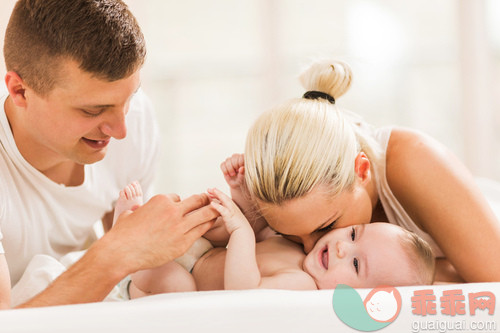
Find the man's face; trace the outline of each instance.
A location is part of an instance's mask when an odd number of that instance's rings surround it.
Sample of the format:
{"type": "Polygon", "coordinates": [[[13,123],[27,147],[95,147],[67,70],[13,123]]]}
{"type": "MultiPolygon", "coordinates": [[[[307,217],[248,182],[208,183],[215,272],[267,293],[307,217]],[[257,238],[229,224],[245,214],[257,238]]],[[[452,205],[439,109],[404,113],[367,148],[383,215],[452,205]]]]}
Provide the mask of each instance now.
{"type": "Polygon", "coordinates": [[[125,117],[128,111],[130,100],[139,87],[140,83],[139,71],[126,78],[112,82],[100,80],[87,73],[80,70],[74,62],[66,61],[62,66],[59,80],[54,88],[45,96],[40,96],[28,87],[25,89],[26,108],[22,110],[22,123],[17,125],[13,130],[16,142],[25,157],[32,164],[48,164],[71,161],[81,164],[87,164],[96,162],[104,158],[111,138],[123,139],[126,135],[125,117]]]}

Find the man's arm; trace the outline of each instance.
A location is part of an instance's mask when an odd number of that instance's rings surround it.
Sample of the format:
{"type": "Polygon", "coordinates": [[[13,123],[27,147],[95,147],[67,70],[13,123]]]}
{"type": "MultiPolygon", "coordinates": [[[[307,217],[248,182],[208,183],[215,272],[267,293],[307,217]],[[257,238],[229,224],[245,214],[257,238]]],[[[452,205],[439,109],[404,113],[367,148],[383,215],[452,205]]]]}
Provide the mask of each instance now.
{"type": "Polygon", "coordinates": [[[162,195],[157,195],[148,202],[134,211],[127,211],[120,216],[113,228],[91,246],[83,257],[60,276],[45,290],[31,300],[19,306],[19,308],[92,302],[101,301],[121,279],[130,274],[139,270],[157,267],[180,256],[204,233],[210,228],[218,214],[209,204],[207,195],[194,195],[182,201],[177,201],[168,196],[162,195]]]}
{"type": "Polygon", "coordinates": [[[94,243],[83,257],[62,274],[50,285],[42,292],[27,302],[18,306],[17,308],[39,307],[46,306],[80,303],[97,302],[102,300],[112,289],[117,283],[127,275],[126,267],[120,265],[121,261],[115,255],[106,253],[109,249],[110,244],[105,244],[105,241],[99,240],[94,243]]]}

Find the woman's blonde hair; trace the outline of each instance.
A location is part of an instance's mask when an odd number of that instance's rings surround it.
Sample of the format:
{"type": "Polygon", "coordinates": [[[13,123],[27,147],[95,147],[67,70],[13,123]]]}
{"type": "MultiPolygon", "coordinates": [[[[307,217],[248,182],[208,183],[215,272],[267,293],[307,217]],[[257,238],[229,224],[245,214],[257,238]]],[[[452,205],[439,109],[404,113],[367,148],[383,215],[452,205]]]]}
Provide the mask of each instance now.
{"type": "MultiPolygon", "coordinates": [[[[266,203],[277,204],[305,195],[317,185],[324,185],[329,194],[335,195],[352,186],[355,180],[355,159],[359,152],[364,151],[370,160],[377,158],[379,149],[377,143],[370,137],[366,124],[359,122],[359,118],[345,110],[339,110],[337,106],[324,98],[311,99],[300,98],[293,99],[262,114],[250,129],[247,138],[245,152],[245,179],[252,197],[266,203]]],[[[351,68],[345,63],[340,61],[324,60],[313,63],[299,78],[306,91],[314,91],[328,94],[336,100],[349,90],[352,80],[351,68]]]]}

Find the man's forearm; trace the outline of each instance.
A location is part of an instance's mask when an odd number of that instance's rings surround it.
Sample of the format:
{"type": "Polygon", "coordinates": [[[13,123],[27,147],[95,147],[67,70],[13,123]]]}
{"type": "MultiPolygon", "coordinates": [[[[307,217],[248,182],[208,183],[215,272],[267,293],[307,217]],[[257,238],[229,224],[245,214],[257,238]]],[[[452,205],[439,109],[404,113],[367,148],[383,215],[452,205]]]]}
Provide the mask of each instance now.
{"type": "Polygon", "coordinates": [[[102,301],[117,283],[126,276],[129,272],[120,264],[121,260],[118,260],[109,253],[102,239],[94,244],[81,259],[69,268],[42,292],[27,302],[16,308],[22,308],[72,304],[95,302],[102,301]]]}

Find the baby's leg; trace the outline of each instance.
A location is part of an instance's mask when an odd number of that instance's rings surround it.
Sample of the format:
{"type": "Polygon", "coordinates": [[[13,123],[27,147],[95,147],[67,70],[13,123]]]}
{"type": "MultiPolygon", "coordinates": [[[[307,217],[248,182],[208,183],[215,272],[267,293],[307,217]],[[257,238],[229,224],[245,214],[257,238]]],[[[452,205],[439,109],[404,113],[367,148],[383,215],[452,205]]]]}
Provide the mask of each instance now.
{"type": "Polygon", "coordinates": [[[119,197],[115,206],[113,224],[114,225],[120,214],[127,210],[135,210],[143,204],[143,195],[142,190],[139,183],[136,181],[126,186],[123,190],[120,191],[119,197]]]}
{"type": "MultiPolygon", "coordinates": [[[[189,272],[176,262],[172,261],[165,264],[157,268],[139,271],[131,275],[132,280],[129,287],[129,294],[132,299],[148,295],[171,292],[188,291],[196,291],[196,285],[192,276],[189,272]]],[[[115,208],[113,223],[114,224],[120,215],[127,210],[134,210],[142,205],[143,201],[143,195],[142,190],[138,182],[133,182],[125,187],[120,193],[115,208]]]]}
{"type": "Polygon", "coordinates": [[[157,268],[139,271],[131,275],[132,281],[129,288],[129,292],[131,299],[149,295],[173,292],[178,292],[197,291],[196,285],[193,277],[189,272],[176,262],[172,261],[165,264],[157,268]]]}

